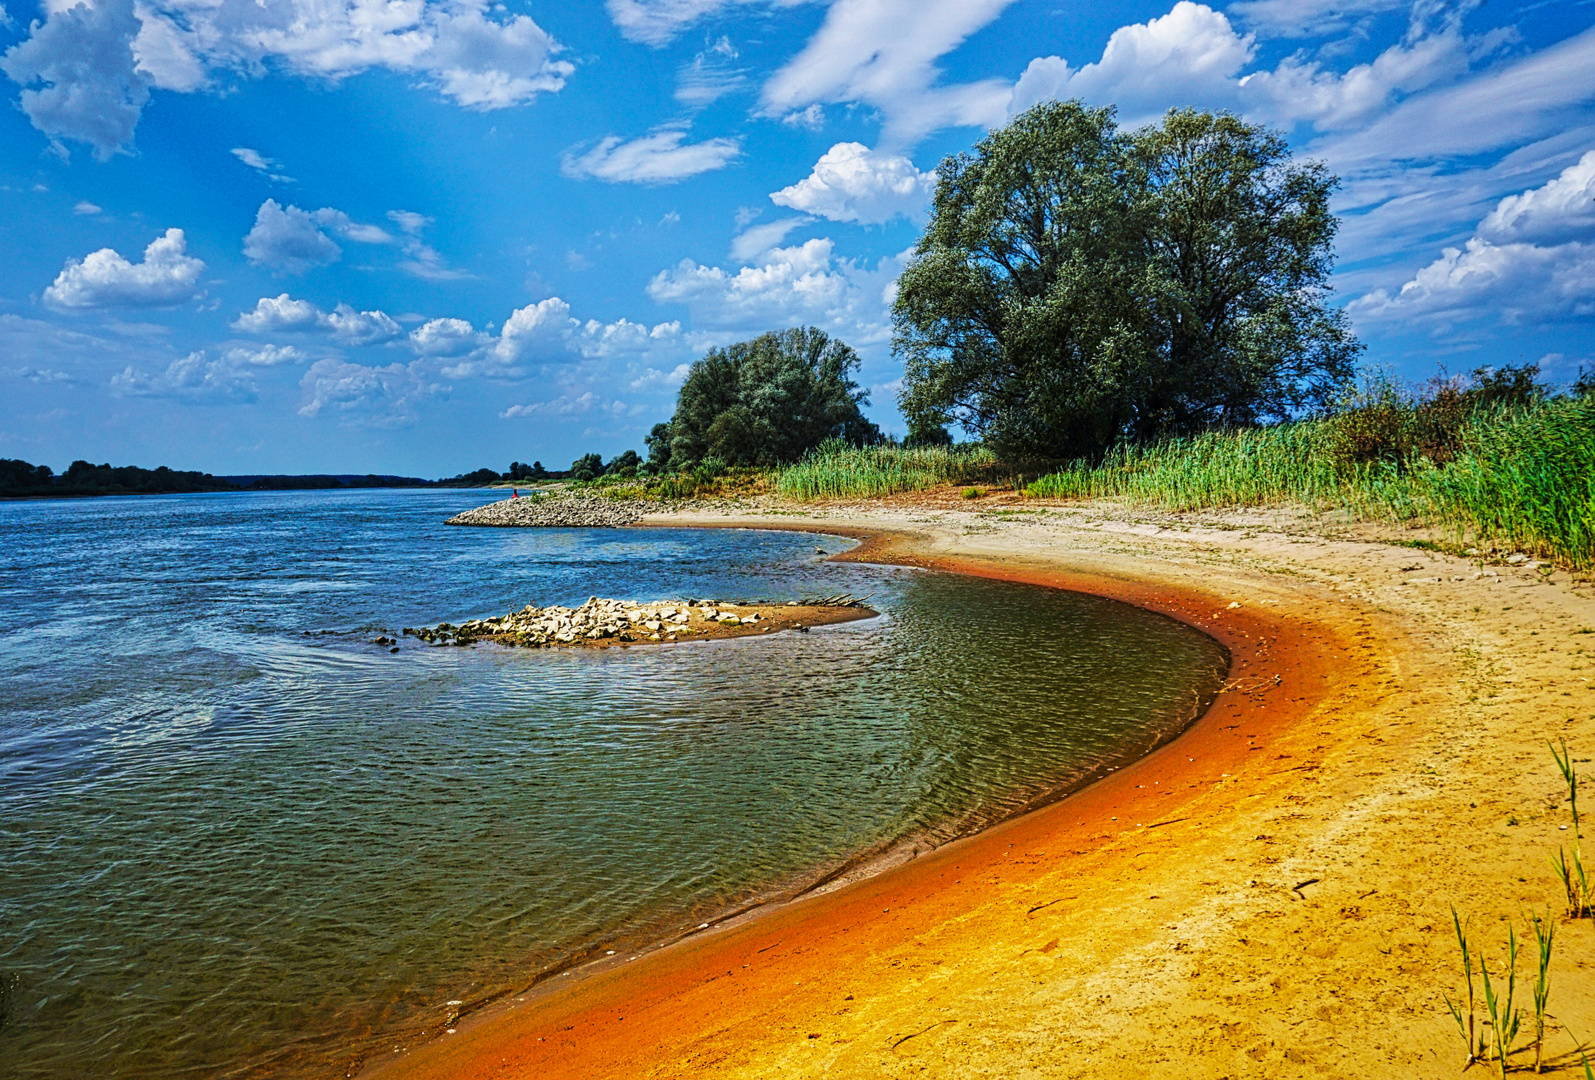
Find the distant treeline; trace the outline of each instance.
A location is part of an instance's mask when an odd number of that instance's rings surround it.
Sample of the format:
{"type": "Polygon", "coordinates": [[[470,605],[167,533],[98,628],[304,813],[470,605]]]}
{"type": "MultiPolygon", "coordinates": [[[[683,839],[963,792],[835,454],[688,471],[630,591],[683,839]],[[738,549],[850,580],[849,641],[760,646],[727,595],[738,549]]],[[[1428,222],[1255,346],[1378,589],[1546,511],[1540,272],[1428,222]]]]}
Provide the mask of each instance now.
{"type": "Polygon", "coordinates": [[[360,488],[467,487],[484,486],[502,478],[496,471],[485,469],[433,482],[422,478],[371,474],[309,475],[240,475],[218,476],[203,472],[173,470],[164,466],[153,469],[74,461],[64,473],[56,474],[50,467],[13,459],[0,459],[0,497],[68,497],[137,494],[170,494],[251,490],[311,490],[360,488]]]}

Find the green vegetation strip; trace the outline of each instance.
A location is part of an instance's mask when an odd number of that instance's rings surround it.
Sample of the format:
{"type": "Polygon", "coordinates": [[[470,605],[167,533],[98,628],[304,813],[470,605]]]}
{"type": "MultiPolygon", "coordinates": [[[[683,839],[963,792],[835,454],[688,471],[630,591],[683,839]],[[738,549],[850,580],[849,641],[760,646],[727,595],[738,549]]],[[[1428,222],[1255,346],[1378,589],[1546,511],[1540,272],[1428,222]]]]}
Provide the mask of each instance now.
{"type": "Polygon", "coordinates": [[[1037,480],[1026,489],[1031,496],[1057,498],[1114,498],[1168,510],[1239,507],[1294,502],[1320,509],[1345,509],[1361,519],[1424,523],[1454,530],[1460,539],[1506,544],[1585,571],[1595,566],[1595,398],[1550,398],[1519,408],[1484,410],[1464,421],[1444,456],[1409,449],[1362,460],[1352,436],[1356,413],[1259,429],[1211,432],[1196,437],[1115,449],[1099,464],[1077,463],[1037,480]]]}

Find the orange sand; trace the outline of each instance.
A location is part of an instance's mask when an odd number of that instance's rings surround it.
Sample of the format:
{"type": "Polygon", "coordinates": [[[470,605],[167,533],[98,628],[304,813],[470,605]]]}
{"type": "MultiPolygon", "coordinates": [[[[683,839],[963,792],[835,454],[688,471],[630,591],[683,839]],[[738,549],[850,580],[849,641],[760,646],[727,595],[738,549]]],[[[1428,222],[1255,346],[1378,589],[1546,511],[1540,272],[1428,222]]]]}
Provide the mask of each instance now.
{"type": "MultiPolygon", "coordinates": [[[[1566,584],[1474,582],[1458,560],[1360,540],[1330,539],[1290,522],[1256,520],[1242,528],[1060,514],[1017,522],[954,510],[938,514],[859,511],[813,519],[730,518],[711,523],[796,528],[871,537],[851,558],[915,564],[1104,594],[1171,615],[1215,635],[1235,656],[1229,691],[1181,738],[1069,798],[876,876],[694,937],[488,1014],[380,1069],[391,1078],[562,1077],[1014,1076],[1456,1076],[1463,1053],[1439,994],[1461,988],[1449,936],[1448,902],[1468,913],[1493,964],[1509,918],[1558,903],[1544,856],[1566,835],[1544,737],[1562,735],[1595,752],[1595,701],[1578,648],[1577,626],[1595,627],[1595,603],[1566,584]],[[1405,567],[1416,562],[1440,577],[1414,593],[1405,567]]],[[[1594,932],[1562,920],[1546,1057],[1571,1076],[1574,1039],[1595,1036],[1594,932]]]]}

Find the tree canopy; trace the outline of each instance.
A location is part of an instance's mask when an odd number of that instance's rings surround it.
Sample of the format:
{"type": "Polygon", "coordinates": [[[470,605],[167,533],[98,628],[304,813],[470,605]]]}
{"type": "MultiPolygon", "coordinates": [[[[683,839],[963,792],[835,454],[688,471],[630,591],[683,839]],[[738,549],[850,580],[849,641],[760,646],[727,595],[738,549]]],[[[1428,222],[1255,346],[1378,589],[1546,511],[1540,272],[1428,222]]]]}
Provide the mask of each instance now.
{"type": "Polygon", "coordinates": [[[727,465],[768,466],[799,460],[808,449],[835,437],[858,445],[879,442],[880,430],[863,416],[860,407],[869,397],[851,378],[861,362],[852,348],[813,327],[797,327],[711,351],[692,365],[679,393],[676,411],[665,432],[656,427],[648,438],[650,461],[661,467],[683,468],[714,459],[727,465]]]}
{"type": "Polygon", "coordinates": [[[894,308],[894,349],[906,362],[901,404],[911,431],[931,432],[954,420],[1007,456],[1095,456],[1113,443],[1284,418],[1327,403],[1351,375],[1359,348],[1342,313],[1326,306],[1336,222],[1327,205],[1337,181],[1319,163],[1296,164],[1280,136],[1229,115],[1176,109],[1157,124],[1129,133],[1118,130],[1112,109],[1054,102],[1037,106],[940,166],[932,218],[901,278],[894,308]]]}

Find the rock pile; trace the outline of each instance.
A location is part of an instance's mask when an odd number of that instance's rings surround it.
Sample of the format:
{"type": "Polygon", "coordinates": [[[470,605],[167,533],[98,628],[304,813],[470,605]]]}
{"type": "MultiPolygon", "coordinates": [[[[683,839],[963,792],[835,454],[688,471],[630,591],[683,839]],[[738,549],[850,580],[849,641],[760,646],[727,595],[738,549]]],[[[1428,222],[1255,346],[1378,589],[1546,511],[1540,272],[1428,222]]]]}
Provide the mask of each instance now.
{"type": "Polygon", "coordinates": [[[464,512],[448,519],[446,524],[463,526],[576,528],[581,527],[615,527],[633,524],[646,514],[657,510],[659,506],[643,500],[617,499],[567,493],[547,496],[535,496],[507,499],[464,512]]]}
{"type": "Polygon", "coordinates": [[[760,613],[743,614],[731,608],[742,606],[702,603],[695,607],[688,601],[640,604],[626,601],[593,597],[579,608],[530,606],[498,618],[471,620],[457,626],[444,622],[432,628],[404,628],[403,633],[433,644],[467,645],[487,639],[501,644],[534,647],[599,643],[610,639],[621,642],[676,640],[680,637],[728,629],[754,626],[762,620],[760,613]]]}

